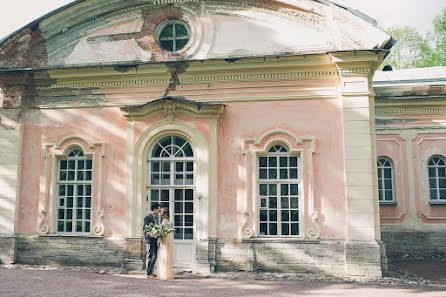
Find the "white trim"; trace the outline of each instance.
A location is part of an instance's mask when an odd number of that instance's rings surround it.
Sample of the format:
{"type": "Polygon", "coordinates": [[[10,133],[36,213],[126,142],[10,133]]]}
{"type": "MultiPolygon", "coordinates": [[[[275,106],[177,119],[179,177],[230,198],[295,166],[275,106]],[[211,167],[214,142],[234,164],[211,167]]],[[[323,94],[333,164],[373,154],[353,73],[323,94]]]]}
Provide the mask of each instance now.
{"type": "Polygon", "coordinates": [[[299,175],[300,179],[299,194],[299,213],[300,217],[299,224],[301,238],[317,240],[320,236],[320,229],[317,222],[318,215],[315,209],[314,187],[313,156],[315,152],[315,137],[298,137],[288,131],[279,129],[270,131],[262,135],[257,139],[245,139],[243,145],[243,155],[245,155],[246,184],[245,199],[238,199],[244,209],[244,221],[240,231],[240,237],[244,239],[257,236],[258,215],[257,196],[257,166],[252,165],[257,163],[258,154],[265,154],[271,146],[277,143],[285,144],[290,152],[290,154],[299,155],[299,175]],[[307,229],[306,221],[311,214],[312,227],[307,229]],[[256,162],[252,162],[252,157],[256,158],[256,162]],[[255,214],[251,220],[249,218],[253,213],[255,214]],[[307,174],[310,180],[304,179],[307,174]],[[270,137],[271,140],[267,141],[270,137]]]}
{"type": "Polygon", "coordinates": [[[197,167],[195,184],[196,188],[196,194],[197,214],[195,215],[196,233],[196,240],[208,239],[208,229],[207,231],[208,219],[209,189],[208,183],[209,181],[209,151],[206,141],[201,133],[193,125],[186,122],[174,119],[171,123],[169,120],[160,121],[150,126],[143,132],[134,145],[132,163],[127,163],[127,168],[132,174],[132,178],[128,180],[128,186],[133,189],[128,195],[129,206],[126,212],[126,216],[131,218],[130,226],[128,228],[132,237],[138,236],[142,237],[142,223],[146,208],[146,198],[147,164],[147,156],[149,149],[151,149],[155,141],[164,136],[175,134],[182,136],[191,144],[194,150],[197,167]]]}
{"type": "Polygon", "coordinates": [[[91,218],[90,233],[83,233],[80,235],[94,234],[92,235],[102,236],[104,232],[104,225],[102,221],[103,214],[102,203],[102,159],[105,154],[105,142],[92,142],[84,137],[77,135],[73,135],[65,138],[56,144],[54,143],[45,143],[43,146],[43,156],[45,159],[45,165],[44,198],[39,202],[40,212],[40,217],[38,225],[38,233],[45,234],[52,232],[56,232],[57,228],[57,200],[55,196],[58,180],[58,174],[57,163],[60,157],[66,157],[72,148],[77,147],[81,148],[85,156],[91,156],[92,162],[92,185],[91,218]],[[47,222],[48,209],[50,206],[51,212],[50,222],[47,222]],[[100,152],[95,152],[97,146],[101,148],[100,152]],[[96,168],[96,160],[99,162],[96,168]],[[95,179],[98,182],[96,186],[95,179]],[[97,174],[97,179],[95,177],[97,174]]]}
{"type": "MultiPolygon", "coordinates": [[[[393,160],[389,157],[385,155],[382,155],[376,158],[378,163],[380,159],[384,159],[390,163],[391,177],[391,183],[392,189],[391,187],[392,193],[392,199],[390,200],[385,200],[385,191],[389,189],[385,189],[384,173],[383,171],[383,176],[382,174],[381,180],[383,187],[381,190],[383,193],[383,200],[379,200],[380,205],[386,205],[386,203],[395,203],[396,205],[396,196],[395,191],[396,193],[395,182],[395,168],[393,160]]],[[[387,167],[381,167],[377,165],[377,171],[386,169],[385,168],[387,167]]],[[[378,184],[378,192],[378,194],[380,190],[378,184]]],[[[379,172],[378,175],[378,182],[379,184],[379,172]]]]}

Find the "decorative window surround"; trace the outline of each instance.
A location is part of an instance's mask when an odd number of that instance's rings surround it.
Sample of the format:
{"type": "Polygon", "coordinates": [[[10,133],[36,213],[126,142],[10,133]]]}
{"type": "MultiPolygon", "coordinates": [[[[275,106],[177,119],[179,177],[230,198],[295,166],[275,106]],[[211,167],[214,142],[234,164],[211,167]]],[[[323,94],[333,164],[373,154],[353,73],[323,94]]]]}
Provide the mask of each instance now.
{"type": "Polygon", "coordinates": [[[437,155],[433,156],[428,160],[427,165],[429,181],[429,186],[430,194],[429,196],[430,200],[430,204],[446,204],[446,159],[442,156],[437,155]]]}
{"type": "MultiPolygon", "coordinates": [[[[258,216],[253,216],[259,208],[256,203],[257,199],[257,179],[254,173],[257,171],[257,160],[259,155],[265,155],[271,147],[277,144],[285,144],[289,149],[290,154],[298,157],[298,162],[299,174],[301,182],[299,186],[300,231],[299,233],[301,239],[317,240],[320,236],[320,229],[317,223],[318,214],[315,208],[313,174],[313,155],[315,152],[315,137],[298,137],[288,131],[280,130],[276,130],[266,133],[257,139],[245,139],[243,146],[243,154],[245,158],[246,197],[237,199],[241,202],[244,213],[244,221],[240,231],[240,239],[257,238],[259,233],[258,226],[258,216]],[[307,226],[306,222],[311,215],[311,226],[307,226]]],[[[291,240],[296,240],[296,238],[291,238],[291,240]]]]}
{"type": "MultiPolygon", "coordinates": [[[[397,144],[399,148],[398,152],[398,157],[394,159],[397,164],[393,163],[395,171],[394,180],[394,186],[399,185],[403,185],[405,181],[402,174],[400,169],[398,172],[398,166],[401,166],[402,162],[405,162],[404,153],[405,141],[396,134],[384,134],[391,137],[385,138],[378,137],[375,142],[393,142],[397,144]]],[[[383,220],[392,220],[400,224],[402,217],[407,217],[406,212],[409,212],[407,204],[404,198],[408,195],[404,186],[402,186],[399,191],[394,193],[395,203],[389,204],[380,204],[380,206],[390,206],[388,207],[396,206],[396,200],[401,207],[401,212],[395,216],[391,217],[387,217],[381,216],[380,219],[383,220]]]]}
{"type": "Polygon", "coordinates": [[[424,197],[422,200],[425,205],[428,204],[428,208],[420,211],[420,216],[428,221],[435,222],[446,220],[446,217],[438,216],[434,216],[430,213],[429,208],[436,207],[443,207],[444,204],[440,200],[438,204],[434,203],[431,203],[430,195],[429,180],[429,175],[427,170],[429,161],[432,156],[443,156],[444,152],[440,151],[442,150],[431,151],[431,155],[427,158],[424,156],[422,156],[421,149],[421,144],[426,141],[442,141],[446,140],[446,137],[431,137],[427,136],[431,133],[420,133],[410,130],[406,133],[411,133],[415,135],[414,140],[420,134],[426,134],[427,137],[424,137],[417,141],[415,147],[415,154],[417,162],[418,167],[419,179],[426,181],[427,185],[427,189],[423,188],[422,186],[418,187],[419,191],[418,193],[419,197],[424,197]],[[423,190],[427,190],[427,192],[423,192],[423,190]]]}
{"type": "Polygon", "coordinates": [[[81,136],[75,135],[64,138],[58,144],[50,143],[44,143],[45,172],[45,188],[43,200],[39,202],[40,214],[40,218],[37,231],[41,234],[47,234],[51,232],[56,232],[57,228],[56,224],[57,220],[57,188],[58,162],[60,158],[65,158],[72,149],[77,148],[82,149],[84,155],[92,159],[93,168],[92,191],[91,220],[95,223],[90,230],[91,234],[97,236],[102,236],[104,232],[102,201],[102,159],[105,154],[105,143],[101,142],[92,142],[81,136]],[[48,210],[51,206],[51,216],[49,222],[47,220],[48,210]]]}
{"type": "Polygon", "coordinates": [[[394,168],[393,161],[387,157],[382,156],[377,158],[378,182],[379,201],[380,205],[396,205],[395,194],[395,188],[394,181],[395,183],[394,172],[394,168]],[[387,199],[389,191],[390,193],[391,199],[387,199]],[[390,181],[390,184],[387,182],[390,181]]]}
{"type": "Polygon", "coordinates": [[[197,201],[197,210],[194,216],[202,218],[196,225],[196,238],[199,242],[216,236],[216,203],[217,181],[217,119],[224,109],[224,105],[220,104],[199,103],[182,98],[166,97],[136,107],[122,107],[121,112],[128,122],[127,169],[129,173],[127,189],[128,193],[126,218],[129,218],[127,222],[127,236],[142,236],[141,226],[146,209],[145,200],[141,197],[146,197],[147,163],[147,155],[149,150],[155,142],[164,136],[175,135],[181,136],[189,142],[196,153],[197,168],[195,185],[197,201]],[[209,119],[209,145],[199,130],[192,124],[176,119],[176,116],[181,113],[187,114],[196,117],[209,119]],[[157,114],[161,114],[166,118],[150,126],[140,135],[135,144],[133,135],[134,121],[142,121],[157,114]]]}

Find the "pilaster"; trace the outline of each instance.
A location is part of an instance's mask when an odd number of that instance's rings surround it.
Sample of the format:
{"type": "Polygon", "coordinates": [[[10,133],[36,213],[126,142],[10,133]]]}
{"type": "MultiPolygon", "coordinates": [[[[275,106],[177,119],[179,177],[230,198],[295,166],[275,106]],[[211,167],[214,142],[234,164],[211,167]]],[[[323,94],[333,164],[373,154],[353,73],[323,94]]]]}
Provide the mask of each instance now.
{"type": "Polygon", "coordinates": [[[21,164],[22,128],[20,119],[22,110],[27,94],[25,86],[27,79],[24,75],[9,74],[0,76],[0,263],[7,264],[14,263],[16,259],[17,243],[16,232],[17,234],[17,219],[19,195],[21,164]]]}
{"type": "Polygon", "coordinates": [[[343,104],[343,124],[345,167],[345,183],[347,223],[347,241],[345,245],[345,274],[363,276],[381,276],[381,248],[378,242],[380,238],[379,205],[377,188],[376,141],[374,121],[374,95],[372,85],[372,79],[374,71],[382,58],[382,54],[369,52],[351,53],[346,53],[332,55],[334,62],[338,68],[340,76],[340,98],[343,104]]]}

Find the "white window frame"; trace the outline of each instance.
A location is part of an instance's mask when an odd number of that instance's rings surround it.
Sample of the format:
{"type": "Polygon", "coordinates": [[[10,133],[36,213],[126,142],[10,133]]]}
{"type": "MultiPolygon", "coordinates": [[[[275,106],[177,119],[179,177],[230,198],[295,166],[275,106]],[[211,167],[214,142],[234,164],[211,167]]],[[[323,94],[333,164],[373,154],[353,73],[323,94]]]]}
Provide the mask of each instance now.
{"type": "Polygon", "coordinates": [[[395,183],[394,165],[392,159],[386,156],[381,156],[377,158],[377,163],[378,194],[378,198],[380,193],[382,193],[383,200],[379,199],[379,204],[382,205],[394,205],[396,204],[395,183]],[[390,190],[385,187],[385,179],[384,174],[386,169],[390,169],[391,175],[390,179],[391,179],[392,200],[385,200],[385,195],[387,190],[390,190]],[[388,162],[390,165],[390,167],[386,167],[381,164],[380,160],[384,160],[388,162]],[[380,181],[379,174],[381,171],[381,179],[380,181]],[[381,190],[379,186],[379,185],[381,184],[381,190]]]}
{"type": "MultiPolygon", "coordinates": [[[[184,241],[194,241],[197,233],[195,220],[197,220],[196,214],[197,202],[195,198],[196,192],[196,187],[195,187],[197,175],[196,174],[196,155],[192,144],[184,137],[180,135],[172,134],[163,136],[153,143],[149,151],[147,159],[147,165],[148,171],[146,185],[147,206],[149,206],[152,201],[149,197],[151,194],[151,190],[167,190],[174,189],[170,193],[168,202],[172,201],[175,202],[172,196],[177,189],[187,190],[191,189],[193,192],[193,213],[192,211],[193,219],[193,239],[184,239],[184,230],[186,227],[185,216],[190,213],[185,213],[185,205],[183,205],[183,224],[181,228],[183,229],[183,239],[174,239],[175,241],[179,240],[184,241]],[[165,157],[153,157],[153,151],[158,144],[161,146],[160,142],[167,137],[178,137],[183,139],[193,152],[191,157],[186,156],[178,157],[173,156],[165,157]],[[183,162],[187,167],[187,162],[193,162],[193,171],[188,171],[184,167],[183,176],[183,184],[175,184],[175,175],[177,172],[175,168],[175,162],[183,162]],[[169,176],[170,184],[162,184],[161,180],[162,170],[162,162],[169,162],[169,176]],[[160,170],[155,173],[152,172],[152,162],[160,162],[160,170]],[[152,174],[156,174],[160,175],[159,184],[152,184],[152,174]],[[192,174],[192,184],[186,183],[187,175],[192,174]]],[[[174,219],[174,203],[172,207],[169,208],[171,218],[174,219]]],[[[185,191],[183,194],[183,203],[186,203],[185,196],[185,191]]],[[[157,202],[163,206],[161,199],[157,202]]],[[[176,223],[172,221],[172,225],[176,223]]]]}
{"type": "MultiPolygon", "coordinates": [[[[94,192],[94,161],[93,154],[86,153],[80,146],[71,146],[66,152],[66,154],[60,156],[56,156],[56,167],[55,187],[54,196],[56,213],[55,214],[55,226],[54,231],[58,234],[91,234],[93,230],[94,192]],[[59,231],[58,225],[60,220],[59,215],[60,204],[59,187],[61,185],[73,185],[73,198],[72,227],[72,231],[59,231]],[[90,224],[89,231],[76,231],[76,216],[78,208],[77,205],[77,186],[79,185],[90,186],[90,220],[84,219],[85,213],[83,215],[82,222],[88,221],[90,224]],[[75,160],[75,180],[60,180],[61,167],[61,162],[64,161],[75,160]],[[89,159],[91,162],[91,179],[88,181],[77,181],[76,178],[78,170],[78,160],[84,160],[86,164],[89,159]],[[70,153],[76,150],[81,151],[83,155],[82,157],[75,157],[73,158],[69,157],[70,153]]],[[[63,208],[66,209],[66,200],[63,208]]],[[[64,222],[68,220],[64,218],[64,222]]]]}
{"type": "MultiPolygon", "coordinates": [[[[304,220],[303,212],[303,199],[302,182],[300,178],[302,175],[302,166],[299,153],[292,152],[287,145],[281,142],[276,142],[269,146],[268,146],[265,152],[256,153],[256,189],[255,193],[256,207],[256,226],[258,238],[301,238],[305,235],[302,233],[304,220]],[[260,191],[260,184],[277,184],[277,235],[260,235],[260,223],[261,225],[260,216],[261,200],[260,191]],[[298,235],[281,235],[282,231],[281,204],[281,184],[297,184],[298,190],[297,198],[298,196],[298,235]],[[296,157],[297,167],[297,179],[280,179],[280,176],[276,179],[260,179],[259,173],[260,171],[260,166],[259,162],[261,157],[267,157],[269,156],[275,156],[278,158],[277,169],[279,175],[280,175],[280,157],[296,157]],[[271,153],[270,150],[277,146],[283,146],[288,152],[279,152],[271,153]]],[[[290,204],[288,210],[292,210],[291,205],[290,204]]],[[[287,167],[287,169],[290,169],[289,163],[287,167]]],[[[291,217],[289,222],[291,227],[291,217]]],[[[290,228],[288,233],[292,233],[290,228]]],[[[286,195],[290,198],[291,194],[286,195]]],[[[269,213],[268,215],[268,223],[269,221],[269,213]]],[[[269,210],[269,207],[265,208],[269,210]]]]}
{"type": "Polygon", "coordinates": [[[446,204],[446,199],[441,199],[440,196],[440,191],[446,191],[446,187],[441,188],[440,185],[440,179],[445,181],[446,183],[446,176],[443,176],[445,177],[439,175],[439,169],[444,167],[446,171],[446,159],[444,156],[440,155],[433,155],[428,159],[427,164],[428,187],[429,198],[429,202],[431,205],[442,204],[446,204]],[[432,178],[430,174],[430,169],[434,169],[435,171],[435,188],[431,188],[431,180],[432,178]],[[438,158],[443,161],[445,165],[438,165],[438,163],[433,165],[430,165],[430,163],[434,158],[438,158]],[[436,198],[432,200],[432,191],[436,191],[436,198]]]}
{"type": "Polygon", "coordinates": [[[159,48],[163,51],[167,53],[179,53],[177,52],[183,51],[187,49],[190,43],[192,38],[191,35],[191,29],[189,25],[184,21],[180,19],[170,19],[165,21],[159,25],[156,31],[156,42],[159,48]],[[166,27],[172,25],[173,27],[174,32],[175,30],[175,25],[178,25],[176,24],[184,26],[187,32],[187,37],[181,37],[161,38],[160,36],[162,32],[166,27]],[[161,40],[172,40],[173,42],[173,50],[171,51],[165,48],[161,45],[161,40]],[[176,49],[176,44],[177,40],[184,40],[187,39],[187,41],[185,45],[180,49],[176,49]]]}

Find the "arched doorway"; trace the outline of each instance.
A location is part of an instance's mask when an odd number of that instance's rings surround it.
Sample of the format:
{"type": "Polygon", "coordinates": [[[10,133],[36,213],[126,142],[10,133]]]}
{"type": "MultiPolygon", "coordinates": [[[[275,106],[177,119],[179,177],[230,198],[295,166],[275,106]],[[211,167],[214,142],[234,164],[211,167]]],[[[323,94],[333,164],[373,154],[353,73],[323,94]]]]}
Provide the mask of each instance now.
{"type": "Polygon", "coordinates": [[[154,143],[148,153],[147,160],[147,213],[150,209],[151,204],[158,203],[163,207],[169,208],[171,221],[175,229],[173,236],[173,244],[174,266],[179,267],[189,266],[194,263],[195,247],[195,233],[196,233],[194,221],[195,179],[195,158],[193,149],[190,143],[184,138],[180,136],[170,135],[161,138],[154,143]]]}

